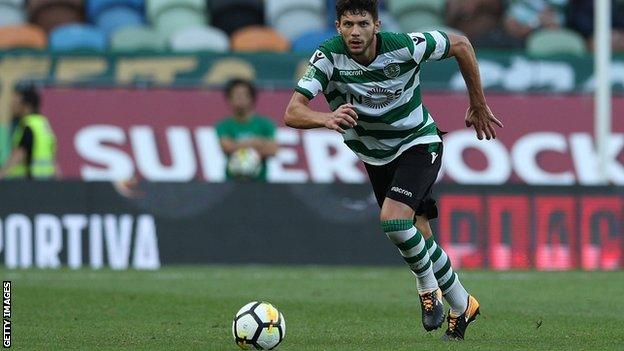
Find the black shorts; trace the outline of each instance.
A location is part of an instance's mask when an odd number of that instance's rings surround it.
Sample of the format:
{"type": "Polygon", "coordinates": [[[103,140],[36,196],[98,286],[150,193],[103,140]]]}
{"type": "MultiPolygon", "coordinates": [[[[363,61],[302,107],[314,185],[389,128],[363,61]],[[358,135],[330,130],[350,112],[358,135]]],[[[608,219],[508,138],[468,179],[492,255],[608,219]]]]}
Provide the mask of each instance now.
{"type": "Polygon", "coordinates": [[[389,163],[378,167],[364,163],[378,203],[382,207],[385,198],[389,198],[407,205],[413,209],[416,215],[422,216],[432,219],[438,217],[438,211],[435,200],[431,196],[431,189],[436,180],[441,167],[441,163],[443,148],[441,143],[432,143],[434,144],[417,145],[406,150],[398,157],[389,163]]]}

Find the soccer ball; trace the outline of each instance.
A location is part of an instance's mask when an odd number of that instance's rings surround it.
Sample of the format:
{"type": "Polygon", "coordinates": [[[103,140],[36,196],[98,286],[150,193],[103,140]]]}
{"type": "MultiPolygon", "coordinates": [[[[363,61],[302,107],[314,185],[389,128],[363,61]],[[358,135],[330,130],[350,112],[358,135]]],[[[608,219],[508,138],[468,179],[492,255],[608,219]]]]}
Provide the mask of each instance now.
{"type": "Polygon", "coordinates": [[[283,316],[274,306],[267,302],[259,302],[255,301],[247,304],[238,311],[232,325],[232,331],[237,345],[243,349],[248,350],[254,348],[258,350],[271,350],[281,343],[285,335],[285,320],[283,316]]]}
{"type": "Polygon", "coordinates": [[[231,175],[232,175],[236,178],[253,178],[258,176],[261,170],[262,162],[260,154],[254,148],[245,148],[237,150],[233,153],[231,155],[228,162],[228,169],[231,175]]]}

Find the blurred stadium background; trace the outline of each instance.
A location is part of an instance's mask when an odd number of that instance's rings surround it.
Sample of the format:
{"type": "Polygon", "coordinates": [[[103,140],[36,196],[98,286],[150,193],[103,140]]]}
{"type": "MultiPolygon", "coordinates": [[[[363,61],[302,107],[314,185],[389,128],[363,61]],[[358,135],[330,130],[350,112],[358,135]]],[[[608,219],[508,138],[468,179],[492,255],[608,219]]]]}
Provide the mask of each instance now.
{"type": "MultiPolygon", "coordinates": [[[[402,265],[378,227],[378,211],[363,168],[334,132],[323,130],[298,131],[286,128],[281,120],[286,105],[316,46],[335,34],[333,0],[0,0],[0,165],[11,150],[10,93],[18,83],[33,82],[42,94],[42,113],[48,117],[58,139],[58,160],[63,177],[55,182],[0,181],[0,262],[6,269],[27,268],[155,269],[184,264],[402,265]],[[235,77],[252,79],[259,87],[258,113],[271,117],[277,125],[278,154],[269,161],[269,183],[225,183],[225,160],[213,125],[229,113],[222,91],[223,84],[235,77]]],[[[409,32],[437,29],[467,34],[476,48],[488,103],[505,125],[497,140],[480,142],[462,123],[468,103],[462,78],[453,60],[426,64],[421,74],[424,102],[445,132],[444,167],[436,190],[441,213],[434,230],[458,269],[513,270],[621,270],[624,258],[624,1],[612,0],[610,118],[606,133],[596,131],[596,80],[593,0],[384,0],[381,17],[384,30],[409,32]]],[[[313,105],[328,110],[321,97],[313,105]]]]}

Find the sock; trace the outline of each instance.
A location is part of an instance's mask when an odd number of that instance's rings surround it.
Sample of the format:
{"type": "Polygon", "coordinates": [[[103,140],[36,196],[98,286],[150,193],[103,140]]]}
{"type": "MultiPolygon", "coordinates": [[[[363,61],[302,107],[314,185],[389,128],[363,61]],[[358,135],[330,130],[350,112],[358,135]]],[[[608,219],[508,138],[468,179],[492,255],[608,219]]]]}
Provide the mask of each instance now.
{"type": "Polygon", "coordinates": [[[453,271],[450,259],[442,248],[437,244],[432,236],[426,240],[426,245],[432,262],[433,270],[436,278],[444,297],[449,304],[451,313],[456,316],[461,315],[467,309],[468,293],[460,282],[457,274],[453,271]]]}
{"type": "Polygon", "coordinates": [[[429,256],[424,238],[413,225],[412,220],[390,220],[381,222],[382,229],[388,237],[398,248],[401,255],[408,265],[416,277],[417,283],[417,287],[419,294],[430,292],[435,290],[439,287],[432,269],[432,264],[429,256]]]}

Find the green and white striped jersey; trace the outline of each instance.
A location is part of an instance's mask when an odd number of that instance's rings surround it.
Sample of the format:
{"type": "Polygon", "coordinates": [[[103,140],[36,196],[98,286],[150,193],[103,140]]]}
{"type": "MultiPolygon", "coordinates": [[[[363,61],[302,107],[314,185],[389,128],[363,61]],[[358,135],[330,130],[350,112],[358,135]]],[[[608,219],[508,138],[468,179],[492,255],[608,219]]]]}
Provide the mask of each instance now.
{"type": "Polygon", "coordinates": [[[447,35],[439,30],[421,33],[378,33],[378,53],[374,61],[368,66],[361,65],[351,58],[340,35],[323,43],[310,59],[310,65],[295,90],[311,100],[322,91],[332,110],[346,103],[353,104],[359,117],[358,126],[346,130],[344,137],[346,145],[352,149],[362,161],[372,165],[381,165],[391,162],[405,150],[417,144],[427,144],[441,141],[433,118],[422,103],[419,74],[421,64],[428,60],[439,60],[447,57],[450,45],[447,35]]]}

